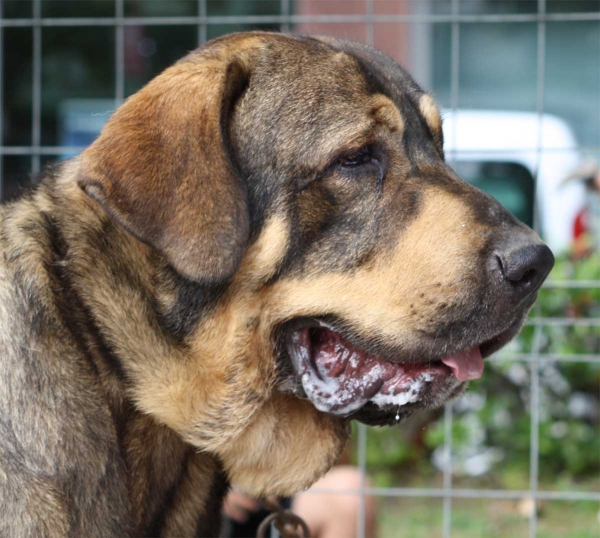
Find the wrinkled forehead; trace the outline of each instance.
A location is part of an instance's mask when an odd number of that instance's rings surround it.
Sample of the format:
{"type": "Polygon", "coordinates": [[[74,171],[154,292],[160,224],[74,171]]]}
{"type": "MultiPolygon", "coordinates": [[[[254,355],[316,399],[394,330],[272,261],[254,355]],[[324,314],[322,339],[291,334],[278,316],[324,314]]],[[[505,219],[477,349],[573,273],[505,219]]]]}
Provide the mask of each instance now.
{"type": "Polygon", "coordinates": [[[286,50],[274,49],[258,67],[254,75],[254,80],[238,114],[238,124],[250,134],[250,124],[256,125],[260,123],[269,127],[262,132],[265,148],[270,148],[281,157],[293,157],[293,148],[304,148],[303,159],[308,153],[320,162],[339,148],[359,147],[370,142],[377,128],[382,127],[393,133],[407,132],[409,137],[415,136],[428,138],[441,149],[441,120],[432,98],[422,90],[400,66],[379,52],[359,44],[325,38],[299,38],[287,43],[286,50]]]}
{"type": "Polygon", "coordinates": [[[322,43],[308,41],[287,43],[287,50],[271,51],[257,67],[254,74],[244,113],[270,122],[270,127],[286,138],[304,137],[302,142],[309,143],[316,138],[306,139],[308,133],[317,137],[318,144],[353,126],[363,127],[368,120],[368,99],[372,92],[359,63],[351,56],[322,43]]]}

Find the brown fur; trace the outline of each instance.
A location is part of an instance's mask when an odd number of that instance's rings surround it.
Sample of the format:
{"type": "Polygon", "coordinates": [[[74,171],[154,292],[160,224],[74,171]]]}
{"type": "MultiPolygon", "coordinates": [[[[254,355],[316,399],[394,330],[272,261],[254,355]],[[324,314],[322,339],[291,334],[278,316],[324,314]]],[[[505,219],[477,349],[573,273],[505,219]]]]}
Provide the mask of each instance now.
{"type": "MultiPolygon", "coordinates": [[[[371,49],[335,40],[252,33],[221,38],[185,57],[121,106],[91,147],[44,178],[36,191],[0,211],[0,348],[2,352],[0,419],[0,533],[12,536],[210,536],[217,532],[219,504],[229,481],[256,495],[289,495],[312,484],[332,466],[348,438],[348,419],[320,412],[299,393],[277,338],[284,324],[300,316],[336,316],[355,340],[387,356],[404,352],[412,361],[432,357],[444,332],[462,333],[475,317],[486,318],[473,307],[488,296],[481,263],[499,227],[534,236],[482,193],[460,181],[442,161],[441,121],[432,100],[400,68],[371,49]],[[338,163],[367,145],[380,152],[387,171],[384,178],[371,171],[355,178],[338,163]],[[385,83],[366,72],[372,67],[389,73],[385,83]]],[[[448,384],[429,405],[441,404],[457,388],[448,384]]]]}

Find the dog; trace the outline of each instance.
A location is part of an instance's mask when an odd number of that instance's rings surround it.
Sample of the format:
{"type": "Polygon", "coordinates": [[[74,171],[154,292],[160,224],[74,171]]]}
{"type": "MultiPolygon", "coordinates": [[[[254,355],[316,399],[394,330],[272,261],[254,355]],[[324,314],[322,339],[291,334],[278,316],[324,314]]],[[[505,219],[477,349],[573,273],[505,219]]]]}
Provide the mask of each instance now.
{"type": "Polygon", "coordinates": [[[33,190],[0,210],[0,536],[53,536],[218,536],[222,498],[231,483],[254,495],[289,495],[312,484],[334,464],[347,439],[351,419],[374,425],[398,424],[416,410],[440,406],[483,373],[483,358],[502,347],[518,332],[554,259],[539,237],[488,196],[458,178],[444,160],[442,121],[433,99],[387,56],[364,45],[332,38],[254,32],[235,34],[214,40],[180,60],[131,97],[114,113],[97,139],[81,155],[47,170],[33,190]]]}

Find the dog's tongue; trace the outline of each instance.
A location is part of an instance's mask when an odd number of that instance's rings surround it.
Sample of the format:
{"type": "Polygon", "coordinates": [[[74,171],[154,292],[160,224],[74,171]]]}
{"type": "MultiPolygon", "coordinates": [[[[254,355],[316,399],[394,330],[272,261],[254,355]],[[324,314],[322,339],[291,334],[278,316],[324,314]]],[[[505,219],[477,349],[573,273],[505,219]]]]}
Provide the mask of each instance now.
{"type": "Polygon", "coordinates": [[[451,368],[456,378],[460,381],[467,381],[481,378],[484,368],[484,364],[479,347],[476,347],[457,354],[448,356],[441,359],[444,364],[451,368]]]}

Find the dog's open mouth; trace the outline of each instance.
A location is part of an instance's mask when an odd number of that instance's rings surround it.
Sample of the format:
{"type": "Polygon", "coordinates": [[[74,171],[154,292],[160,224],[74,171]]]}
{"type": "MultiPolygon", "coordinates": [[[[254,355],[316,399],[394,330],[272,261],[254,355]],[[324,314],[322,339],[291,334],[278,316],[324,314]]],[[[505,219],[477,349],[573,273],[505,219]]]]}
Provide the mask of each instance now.
{"type": "Polygon", "coordinates": [[[343,416],[351,414],[370,402],[381,408],[394,408],[417,402],[442,385],[456,387],[463,382],[481,378],[484,368],[483,356],[488,355],[488,348],[495,347],[496,338],[483,344],[427,362],[392,362],[372,354],[353,344],[329,326],[317,320],[304,321],[290,325],[286,334],[287,350],[306,395],[319,410],[343,416]]]}

